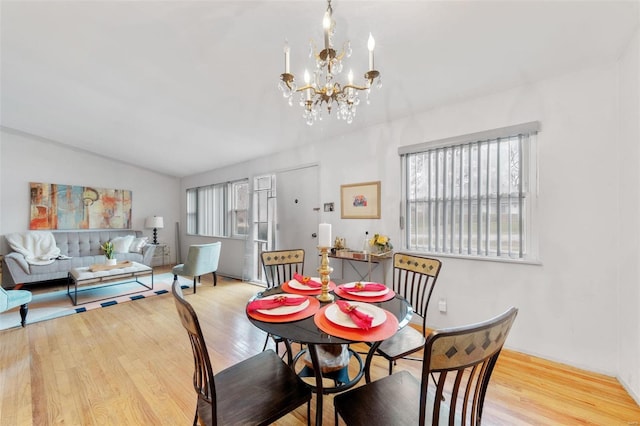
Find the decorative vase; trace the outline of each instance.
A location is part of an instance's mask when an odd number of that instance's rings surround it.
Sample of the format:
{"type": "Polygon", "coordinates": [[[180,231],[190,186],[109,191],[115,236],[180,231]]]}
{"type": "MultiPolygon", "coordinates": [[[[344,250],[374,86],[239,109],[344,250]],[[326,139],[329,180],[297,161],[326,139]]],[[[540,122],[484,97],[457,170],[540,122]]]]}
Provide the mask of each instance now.
{"type": "Polygon", "coordinates": [[[106,262],[107,265],[112,266],[116,265],[117,261],[115,258],[110,258],[112,259],[107,259],[106,262]]]}
{"type": "Polygon", "coordinates": [[[374,255],[378,255],[378,256],[386,254],[391,250],[389,248],[384,246],[374,245],[372,248],[371,253],[374,255]]]}

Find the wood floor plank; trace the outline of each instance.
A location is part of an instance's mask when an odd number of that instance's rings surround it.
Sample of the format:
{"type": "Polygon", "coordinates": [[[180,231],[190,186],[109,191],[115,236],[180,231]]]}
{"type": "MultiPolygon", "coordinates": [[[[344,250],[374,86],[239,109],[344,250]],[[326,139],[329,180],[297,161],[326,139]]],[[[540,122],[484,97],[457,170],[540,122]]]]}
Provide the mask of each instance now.
{"type": "MultiPolygon", "coordinates": [[[[179,321],[172,296],[168,294],[73,315],[0,332],[0,426],[69,424],[74,425],[186,425],[192,423],[196,400],[192,385],[193,362],[189,341],[179,321]]],[[[483,425],[640,425],[640,408],[615,379],[513,351],[504,350],[496,366],[486,398],[483,425]]],[[[186,297],[198,313],[215,371],[219,371],[261,351],[266,335],[248,321],[244,312],[245,301],[260,288],[218,276],[218,286],[214,288],[210,277],[204,277],[196,295],[187,293],[186,297]]],[[[306,425],[306,406],[275,423],[280,426],[306,425]]],[[[420,362],[402,360],[393,371],[406,370],[420,376],[420,362]]],[[[376,356],[371,375],[377,379],[387,374],[387,362],[376,356]]],[[[326,424],[333,424],[332,396],[325,396],[323,417],[326,424]]],[[[366,345],[356,345],[356,349],[366,352],[366,345]]],[[[315,395],[311,405],[315,417],[315,395]]]]}

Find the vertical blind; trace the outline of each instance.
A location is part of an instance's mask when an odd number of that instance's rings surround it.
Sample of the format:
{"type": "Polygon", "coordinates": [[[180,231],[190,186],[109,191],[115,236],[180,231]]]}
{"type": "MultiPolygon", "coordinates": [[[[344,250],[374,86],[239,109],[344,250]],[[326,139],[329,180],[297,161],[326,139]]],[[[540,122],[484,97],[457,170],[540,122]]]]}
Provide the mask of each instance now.
{"type": "Polygon", "coordinates": [[[525,258],[527,254],[527,232],[529,185],[528,179],[529,151],[530,140],[538,131],[538,123],[523,125],[473,135],[475,140],[461,142],[459,138],[433,143],[401,148],[405,176],[406,240],[409,249],[428,252],[489,257],[525,258]]]}
{"type": "Polygon", "coordinates": [[[213,236],[239,236],[246,235],[248,231],[247,215],[248,205],[248,180],[242,180],[187,189],[186,196],[187,200],[187,232],[192,235],[213,236]]]}

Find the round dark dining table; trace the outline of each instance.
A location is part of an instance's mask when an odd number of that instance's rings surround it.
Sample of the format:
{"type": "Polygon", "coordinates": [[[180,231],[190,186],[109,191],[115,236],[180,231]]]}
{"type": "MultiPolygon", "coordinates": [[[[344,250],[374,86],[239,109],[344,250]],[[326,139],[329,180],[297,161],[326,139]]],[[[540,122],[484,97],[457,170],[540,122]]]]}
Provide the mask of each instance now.
{"type": "MultiPolygon", "coordinates": [[[[313,315],[303,319],[286,322],[276,322],[264,321],[253,318],[246,310],[249,321],[258,328],[270,334],[282,337],[291,341],[307,345],[312,363],[316,381],[315,389],[317,394],[316,417],[316,425],[322,425],[323,403],[323,378],[315,345],[347,344],[358,343],[363,340],[351,340],[334,336],[320,329],[316,323],[313,315]]],[[[413,309],[406,299],[396,294],[391,300],[369,303],[390,312],[398,321],[398,330],[408,324],[413,314],[413,309]]],[[[369,342],[370,346],[364,365],[365,382],[370,383],[370,375],[369,370],[374,355],[381,341],[369,342]]],[[[258,293],[250,299],[248,303],[259,298],[285,293],[281,285],[258,293]]],[[[321,303],[318,312],[330,303],[321,303]]],[[[342,298],[332,293],[337,301],[342,298]]],[[[312,294],[309,298],[316,298],[312,294]]]]}

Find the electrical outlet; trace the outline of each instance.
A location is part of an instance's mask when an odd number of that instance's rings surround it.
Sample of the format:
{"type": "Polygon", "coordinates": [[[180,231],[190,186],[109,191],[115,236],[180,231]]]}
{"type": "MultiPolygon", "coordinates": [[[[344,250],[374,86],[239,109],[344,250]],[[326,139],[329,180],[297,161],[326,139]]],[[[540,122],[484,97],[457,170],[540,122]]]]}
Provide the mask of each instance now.
{"type": "Polygon", "coordinates": [[[445,313],[447,312],[447,304],[446,299],[442,298],[443,299],[440,299],[438,304],[440,312],[445,313]]]}

